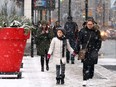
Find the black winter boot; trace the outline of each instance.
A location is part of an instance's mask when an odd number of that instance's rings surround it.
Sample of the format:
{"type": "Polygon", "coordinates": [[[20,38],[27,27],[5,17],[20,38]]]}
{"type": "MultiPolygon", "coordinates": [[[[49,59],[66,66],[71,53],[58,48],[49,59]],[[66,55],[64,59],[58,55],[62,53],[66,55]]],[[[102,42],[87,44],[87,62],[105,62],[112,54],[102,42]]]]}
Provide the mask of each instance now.
{"type": "Polygon", "coordinates": [[[62,84],[66,83],[64,81],[65,75],[60,75],[61,80],[61,84],[62,84]]]}
{"type": "Polygon", "coordinates": [[[60,84],[60,65],[56,65],[56,84],[60,84]]]}
{"type": "Polygon", "coordinates": [[[41,71],[44,72],[44,56],[41,56],[41,71]]]}
{"type": "Polygon", "coordinates": [[[47,64],[46,66],[46,70],[48,71],[49,70],[49,66],[47,64]]]}
{"type": "Polygon", "coordinates": [[[48,60],[46,55],[46,69],[48,72],[49,68],[49,58],[48,60]]]}
{"type": "Polygon", "coordinates": [[[64,82],[65,74],[65,64],[62,64],[61,67],[61,76],[60,74],[61,80],[61,84],[62,84],[66,83],[64,82]]]}

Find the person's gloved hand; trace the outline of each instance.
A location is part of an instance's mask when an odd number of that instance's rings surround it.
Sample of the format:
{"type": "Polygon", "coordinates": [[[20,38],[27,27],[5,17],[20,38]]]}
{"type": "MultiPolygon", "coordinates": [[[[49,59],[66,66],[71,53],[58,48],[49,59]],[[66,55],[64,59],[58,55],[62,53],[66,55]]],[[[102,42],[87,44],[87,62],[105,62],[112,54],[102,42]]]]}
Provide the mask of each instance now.
{"type": "Polygon", "coordinates": [[[72,55],[75,57],[77,53],[74,51],[73,51],[72,55]]]}
{"type": "Polygon", "coordinates": [[[47,54],[47,59],[50,59],[51,55],[49,54],[47,54]]]}

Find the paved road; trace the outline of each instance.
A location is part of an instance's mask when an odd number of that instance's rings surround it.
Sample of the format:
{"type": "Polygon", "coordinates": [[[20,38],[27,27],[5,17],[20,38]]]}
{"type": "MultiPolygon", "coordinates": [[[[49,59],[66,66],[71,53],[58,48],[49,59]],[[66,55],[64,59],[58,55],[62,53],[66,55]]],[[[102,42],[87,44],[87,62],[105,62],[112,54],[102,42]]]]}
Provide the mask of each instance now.
{"type": "Polygon", "coordinates": [[[104,54],[100,57],[107,58],[116,58],[116,40],[107,40],[102,42],[102,46],[100,50],[100,53],[104,54]]]}

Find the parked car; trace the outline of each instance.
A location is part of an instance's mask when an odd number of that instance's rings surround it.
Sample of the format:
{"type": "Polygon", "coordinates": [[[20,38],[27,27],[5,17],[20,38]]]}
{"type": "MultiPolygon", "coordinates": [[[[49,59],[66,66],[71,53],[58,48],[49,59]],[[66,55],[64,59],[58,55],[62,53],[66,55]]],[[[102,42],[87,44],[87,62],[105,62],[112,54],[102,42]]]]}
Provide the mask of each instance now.
{"type": "Polygon", "coordinates": [[[110,29],[106,30],[106,31],[108,35],[108,38],[111,39],[116,39],[116,30],[114,29],[110,29]]]}

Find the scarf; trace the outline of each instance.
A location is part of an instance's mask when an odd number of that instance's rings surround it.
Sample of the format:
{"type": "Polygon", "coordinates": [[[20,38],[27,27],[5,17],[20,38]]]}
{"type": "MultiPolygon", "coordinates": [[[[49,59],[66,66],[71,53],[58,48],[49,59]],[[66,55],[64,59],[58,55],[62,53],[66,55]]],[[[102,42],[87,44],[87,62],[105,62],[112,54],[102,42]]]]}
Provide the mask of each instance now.
{"type": "Polygon", "coordinates": [[[62,57],[64,57],[66,44],[66,38],[64,37],[59,37],[57,36],[58,39],[63,41],[62,48],[62,57]]]}

